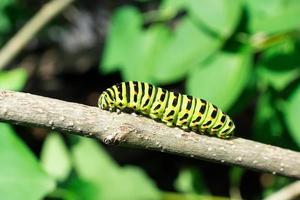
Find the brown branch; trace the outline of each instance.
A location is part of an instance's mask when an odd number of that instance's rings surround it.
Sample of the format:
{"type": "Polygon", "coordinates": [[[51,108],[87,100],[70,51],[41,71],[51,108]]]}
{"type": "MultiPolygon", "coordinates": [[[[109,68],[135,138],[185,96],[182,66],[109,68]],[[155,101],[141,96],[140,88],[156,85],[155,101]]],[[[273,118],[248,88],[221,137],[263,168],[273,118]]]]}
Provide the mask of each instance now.
{"type": "Polygon", "coordinates": [[[300,178],[300,153],[285,149],[252,141],[239,138],[235,138],[227,140],[197,134],[193,132],[186,132],[177,128],[170,128],[163,124],[147,118],[123,113],[119,114],[101,110],[97,108],[34,95],[16,92],[0,90],[0,120],[17,124],[50,128],[56,130],[69,133],[76,133],[83,136],[88,136],[97,138],[108,144],[111,144],[156,150],[193,158],[212,161],[217,163],[233,165],[248,168],[259,171],[282,175],[289,177],[300,178]]]}
{"type": "Polygon", "coordinates": [[[0,69],[4,68],[23,48],[37,33],[39,31],[52,19],[74,1],[75,0],[53,0],[48,3],[44,5],[38,13],[19,31],[1,50],[0,53],[0,69]]]}

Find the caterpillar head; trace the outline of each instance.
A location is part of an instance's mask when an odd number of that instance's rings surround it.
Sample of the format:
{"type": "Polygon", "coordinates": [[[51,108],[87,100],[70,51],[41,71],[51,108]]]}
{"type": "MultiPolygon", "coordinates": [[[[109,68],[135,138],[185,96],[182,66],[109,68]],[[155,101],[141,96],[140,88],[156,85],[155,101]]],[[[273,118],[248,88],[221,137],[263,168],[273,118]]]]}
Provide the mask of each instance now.
{"type": "Polygon", "coordinates": [[[101,109],[106,110],[112,111],[115,110],[114,100],[112,99],[111,98],[106,91],[104,92],[100,95],[100,96],[98,100],[98,105],[101,109]]]}

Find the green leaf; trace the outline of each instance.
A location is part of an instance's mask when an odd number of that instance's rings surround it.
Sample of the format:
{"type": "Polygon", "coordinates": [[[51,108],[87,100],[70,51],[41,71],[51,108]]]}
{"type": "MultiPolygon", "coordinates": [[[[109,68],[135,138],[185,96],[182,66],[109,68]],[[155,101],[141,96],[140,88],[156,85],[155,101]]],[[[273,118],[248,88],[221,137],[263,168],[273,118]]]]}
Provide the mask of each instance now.
{"type": "MultiPolygon", "coordinates": [[[[263,190],[263,199],[268,199],[268,196],[272,195],[273,193],[277,192],[282,189],[283,189],[287,186],[293,183],[295,181],[292,179],[287,177],[275,176],[273,177],[266,177],[266,179],[269,179],[267,184],[262,188],[263,190]]],[[[269,199],[271,199],[270,197],[269,199]]]]}
{"type": "Polygon", "coordinates": [[[276,45],[270,48],[263,52],[259,61],[258,66],[256,69],[258,75],[260,79],[258,82],[261,85],[265,84],[270,85],[275,89],[279,91],[282,90],[289,84],[297,78],[300,74],[299,68],[300,64],[300,59],[299,57],[300,49],[299,45],[295,44],[295,42],[290,39],[283,41],[276,45]]]}
{"type": "Polygon", "coordinates": [[[183,78],[187,73],[191,69],[198,63],[204,60],[218,49],[221,45],[222,41],[219,39],[208,34],[195,25],[189,18],[186,17],[181,20],[180,24],[178,24],[174,33],[170,39],[157,58],[153,74],[155,78],[158,82],[163,84],[171,82],[176,81],[183,78]]]}
{"type": "Polygon", "coordinates": [[[159,193],[157,189],[152,182],[144,173],[141,169],[134,167],[119,167],[107,154],[96,142],[90,139],[81,139],[79,143],[75,145],[72,151],[74,159],[74,163],[75,169],[81,178],[94,184],[98,187],[99,193],[95,197],[90,199],[128,199],[132,200],[137,199],[159,199],[159,193]],[[116,188],[118,188],[118,192],[116,192],[116,188]]]}
{"type": "Polygon", "coordinates": [[[276,96],[272,90],[269,90],[261,92],[263,93],[259,96],[258,101],[256,108],[254,120],[253,134],[253,138],[258,141],[265,143],[271,144],[276,146],[280,146],[285,148],[294,149],[297,147],[290,137],[286,133],[285,126],[281,117],[282,114],[281,111],[284,111],[285,116],[287,110],[285,102],[283,102],[276,96]]]}
{"type": "Polygon", "coordinates": [[[288,31],[299,28],[300,24],[298,18],[300,10],[300,1],[296,0],[270,0],[266,1],[256,0],[246,0],[246,8],[248,12],[249,16],[249,28],[251,32],[259,32],[272,33],[288,31]]]}
{"type": "Polygon", "coordinates": [[[62,138],[58,133],[53,132],[48,135],[48,136],[43,146],[41,154],[41,163],[43,166],[46,172],[57,180],[61,181],[65,180],[68,176],[70,172],[72,167],[71,165],[71,161],[69,153],[66,147],[62,138]]]}
{"type": "Polygon", "coordinates": [[[136,52],[135,46],[137,42],[137,38],[141,35],[142,21],[142,17],[138,10],[133,7],[126,6],[119,9],[115,12],[112,18],[108,35],[106,41],[102,62],[100,66],[100,70],[104,73],[109,73],[115,71],[121,67],[129,58],[132,58],[133,52],[136,52]]]}
{"type": "Polygon", "coordinates": [[[71,176],[71,177],[64,186],[64,189],[59,189],[55,192],[54,192],[57,198],[57,199],[72,200],[89,200],[93,199],[97,200],[97,195],[101,192],[98,186],[90,182],[83,180],[76,176],[71,176]]]}
{"type": "Polygon", "coordinates": [[[124,60],[124,65],[122,69],[122,76],[124,80],[135,80],[154,83],[155,81],[153,78],[153,73],[155,62],[157,57],[162,53],[164,45],[166,44],[168,40],[170,35],[170,31],[166,27],[162,25],[153,25],[136,38],[136,46],[131,50],[135,52],[133,52],[130,58],[129,56],[125,62],[124,60]]]}
{"type": "Polygon", "coordinates": [[[251,74],[251,67],[250,62],[251,56],[250,51],[242,51],[237,53],[231,53],[221,52],[211,59],[204,62],[194,70],[191,70],[187,80],[187,90],[188,94],[193,95],[200,98],[206,99],[213,103],[225,111],[229,109],[237,99],[246,85],[251,74]]]}
{"type": "Polygon", "coordinates": [[[283,90],[286,86],[298,77],[299,77],[300,73],[298,68],[287,71],[276,70],[272,70],[263,66],[261,66],[257,68],[258,77],[259,76],[260,78],[259,83],[262,84],[262,83],[266,83],[270,85],[275,89],[279,91],[283,90]]]}
{"type": "Polygon", "coordinates": [[[208,195],[190,194],[186,194],[170,192],[166,192],[162,194],[164,195],[163,196],[162,200],[231,200],[231,198],[226,197],[212,196],[208,195]]]}
{"type": "Polygon", "coordinates": [[[238,23],[241,16],[242,6],[242,0],[200,0],[202,1],[196,0],[190,0],[186,2],[187,8],[190,15],[194,18],[204,27],[216,34],[222,37],[226,38],[230,36],[234,30],[238,23]]]}
{"type": "Polygon", "coordinates": [[[230,186],[230,197],[233,199],[242,199],[240,194],[241,180],[245,172],[246,171],[242,168],[236,167],[232,167],[229,172],[230,186]]]}
{"type": "Polygon", "coordinates": [[[1,71],[0,74],[0,89],[6,89],[10,90],[19,91],[24,88],[25,85],[28,78],[27,71],[23,68],[18,68],[8,71],[1,71]]]}
{"type": "Polygon", "coordinates": [[[257,106],[257,109],[254,122],[255,128],[257,134],[256,139],[257,137],[260,141],[264,140],[266,141],[270,141],[275,137],[280,137],[283,132],[283,128],[276,111],[274,105],[271,101],[276,97],[273,96],[269,93],[265,93],[260,96],[257,106]],[[264,134],[260,133],[264,132],[264,134]]]}
{"type": "Polygon", "coordinates": [[[178,12],[186,7],[186,4],[190,1],[184,0],[163,0],[161,4],[160,3],[160,7],[159,11],[160,15],[164,17],[165,18],[169,18],[169,19],[177,15],[178,12]]]}
{"type": "MultiPolygon", "coordinates": [[[[0,3],[0,33],[2,34],[7,32],[11,29],[11,25],[12,25],[8,15],[7,16],[6,12],[5,12],[8,7],[12,6],[15,2],[15,0],[1,0],[0,3]]],[[[2,39],[0,34],[0,42],[2,42],[2,39]]]]}
{"type": "Polygon", "coordinates": [[[270,69],[274,70],[287,71],[292,69],[299,68],[300,64],[300,56],[299,58],[300,50],[300,45],[298,44],[290,38],[286,40],[282,41],[276,45],[264,51],[261,56],[259,64],[264,66],[270,69]]]}
{"type": "Polygon", "coordinates": [[[205,194],[209,194],[209,191],[203,181],[202,175],[199,170],[198,170],[194,168],[188,168],[186,169],[182,169],[179,174],[175,181],[175,184],[174,184],[177,191],[185,193],[194,193],[205,194]]]}
{"type": "Polygon", "coordinates": [[[16,1],[14,0],[1,0],[0,3],[0,10],[3,10],[7,7],[11,5],[16,1]]]}
{"type": "Polygon", "coordinates": [[[222,45],[222,40],[211,35],[196,26],[189,18],[185,17],[176,28],[173,34],[165,25],[151,25],[148,29],[142,30],[142,18],[139,12],[131,7],[126,7],[117,11],[112,21],[111,31],[108,37],[105,50],[101,69],[105,74],[120,69],[124,80],[136,80],[154,83],[167,83],[171,81],[175,81],[184,77],[189,69],[195,66],[195,63],[198,63],[206,58],[218,49],[222,45]]]}
{"type": "Polygon", "coordinates": [[[127,167],[123,167],[121,171],[119,171],[120,177],[119,177],[114,181],[119,183],[120,192],[124,198],[122,199],[138,199],[136,200],[143,199],[151,199],[155,200],[160,199],[160,195],[159,191],[154,183],[145,173],[143,170],[137,167],[133,166],[125,166],[127,167]],[[128,184],[128,180],[132,180],[130,184],[128,184]]]}
{"type": "Polygon", "coordinates": [[[237,25],[241,16],[242,6],[242,1],[240,0],[186,0],[164,0],[160,7],[160,15],[164,18],[170,19],[175,16],[181,11],[186,10],[191,18],[195,19],[199,25],[202,25],[202,27],[209,32],[222,37],[225,38],[229,37],[232,33],[237,25]],[[213,10],[215,12],[210,12],[213,10]]]}
{"type": "Polygon", "coordinates": [[[102,67],[101,68],[105,74],[120,69],[123,80],[136,80],[153,83],[153,68],[156,57],[160,54],[162,48],[169,38],[170,31],[166,26],[160,25],[151,25],[148,29],[142,30],[142,18],[140,13],[132,7],[125,7],[115,12],[116,13],[113,18],[103,57],[102,67]]]}
{"type": "Polygon", "coordinates": [[[0,33],[2,34],[10,30],[11,26],[11,22],[10,22],[8,17],[3,13],[2,14],[0,9],[0,33]]]}
{"type": "Polygon", "coordinates": [[[34,156],[30,151],[21,141],[15,134],[11,127],[7,124],[1,123],[0,127],[0,193],[2,199],[17,200],[21,199],[32,200],[36,200],[41,199],[47,194],[55,188],[55,181],[51,178],[44,172],[34,156]]]}
{"type": "Polygon", "coordinates": [[[289,98],[287,103],[286,114],[286,119],[288,127],[292,136],[294,140],[298,145],[300,148],[300,129],[299,122],[300,104],[300,85],[298,85],[298,87],[294,90],[292,94],[289,98]]]}

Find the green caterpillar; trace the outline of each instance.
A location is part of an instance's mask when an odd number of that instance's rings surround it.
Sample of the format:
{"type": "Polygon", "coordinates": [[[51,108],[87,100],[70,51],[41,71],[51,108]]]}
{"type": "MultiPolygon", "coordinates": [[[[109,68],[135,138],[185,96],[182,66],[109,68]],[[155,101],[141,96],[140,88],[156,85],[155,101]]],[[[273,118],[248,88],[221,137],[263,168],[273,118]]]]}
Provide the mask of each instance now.
{"type": "Polygon", "coordinates": [[[98,106],[102,109],[112,111],[121,110],[127,112],[133,112],[141,114],[163,122],[169,126],[176,126],[186,130],[192,130],[202,134],[215,135],[220,138],[230,138],[233,134],[235,126],[231,118],[214,105],[205,100],[173,92],[154,86],[150,84],[136,81],[130,81],[128,82],[123,82],[115,85],[105,90],[100,96],[98,102],[98,106]]]}

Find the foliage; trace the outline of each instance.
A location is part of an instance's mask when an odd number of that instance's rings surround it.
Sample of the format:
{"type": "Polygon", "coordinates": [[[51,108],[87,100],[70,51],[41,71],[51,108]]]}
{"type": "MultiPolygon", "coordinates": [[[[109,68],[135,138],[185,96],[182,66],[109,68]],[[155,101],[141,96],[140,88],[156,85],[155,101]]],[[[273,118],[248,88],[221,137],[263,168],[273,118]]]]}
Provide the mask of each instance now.
{"type": "Polygon", "coordinates": [[[59,134],[59,133],[52,132],[47,138],[43,146],[43,148],[41,154],[41,163],[46,172],[53,177],[59,182],[63,181],[70,175],[71,169],[71,161],[70,156],[68,150],[59,134]]]}
{"type": "Polygon", "coordinates": [[[0,88],[3,89],[18,91],[20,91],[24,86],[27,80],[28,76],[26,70],[23,68],[17,68],[12,70],[6,71],[0,71],[0,88]]]}
{"type": "Polygon", "coordinates": [[[108,156],[104,149],[100,147],[96,142],[90,139],[84,139],[80,138],[78,142],[73,145],[70,151],[67,151],[62,138],[58,134],[53,135],[49,135],[44,145],[42,157],[43,165],[48,172],[60,182],[62,186],[57,188],[52,195],[64,199],[159,199],[159,193],[156,187],[144,173],[141,169],[131,166],[121,167],[108,156]],[[59,158],[59,163],[54,165],[55,158],[59,158]],[[77,188],[83,186],[83,185],[87,185],[87,188],[77,188]],[[70,169],[74,172],[70,174],[70,169]],[[116,192],[116,188],[118,188],[118,192],[116,192]]]}
{"type": "Polygon", "coordinates": [[[190,192],[191,194],[195,193],[208,195],[210,193],[209,192],[204,183],[202,182],[203,178],[201,174],[198,169],[194,168],[188,168],[184,169],[184,167],[180,172],[177,178],[174,183],[176,190],[180,192],[189,194],[190,192]]]}
{"type": "Polygon", "coordinates": [[[21,141],[15,134],[13,129],[7,124],[1,123],[0,126],[1,137],[0,142],[0,159],[1,163],[0,170],[0,191],[2,199],[7,199],[14,200],[21,199],[36,200],[40,199],[55,188],[55,183],[53,179],[48,175],[44,171],[37,160],[29,149],[21,141]]]}
{"type": "Polygon", "coordinates": [[[15,4],[15,0],[1,0],[0,3],[0,43],[1,45],[4,41],[4,35],[10,31],[12,27],[12,21],[11,23],[10,17],[7,11],[7,9],[11,7],[15,4]]]}

